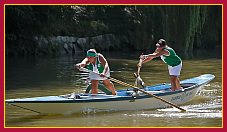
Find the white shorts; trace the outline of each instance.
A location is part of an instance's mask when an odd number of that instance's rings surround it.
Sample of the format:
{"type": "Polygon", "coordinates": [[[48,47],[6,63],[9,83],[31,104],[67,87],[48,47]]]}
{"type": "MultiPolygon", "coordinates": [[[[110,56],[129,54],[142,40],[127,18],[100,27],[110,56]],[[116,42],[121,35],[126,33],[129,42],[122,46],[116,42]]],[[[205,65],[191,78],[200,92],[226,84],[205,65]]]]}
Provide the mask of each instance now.
{"type": "Polygon", "coordinates": [[[179,76],[181,71],[182,65],[182,63],[181,63],[178,65],[173,67],[168,65],[169,75],[178,76],[179,76]]]}
{"type": "Polygon", "coordinates": [[[89,79],[92,80],[105,80],[109,78],[106,78],[110,76],[110,72],[107,73],[107,77],[102,77],[99,75],[95,73],[90,72],[89,75],[89,79]]]}

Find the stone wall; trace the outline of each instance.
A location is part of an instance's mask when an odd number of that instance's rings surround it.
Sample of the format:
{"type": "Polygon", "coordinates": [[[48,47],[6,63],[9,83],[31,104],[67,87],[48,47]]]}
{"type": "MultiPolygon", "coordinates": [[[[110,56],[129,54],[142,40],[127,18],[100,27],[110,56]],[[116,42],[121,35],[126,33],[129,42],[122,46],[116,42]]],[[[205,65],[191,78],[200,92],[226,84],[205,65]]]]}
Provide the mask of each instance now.
{"type": "Polygon", "coordinates": [[[53,48],[57,50],[59,54],[73,54],[76,52],[86,51],[87,50],[91,48],[94,48],[99,51],[108,51],[112,50],[117,47],[120,47],[120,41],[112,34],[106,34],[97,36],[91,37],[80,37],[82,38],[76,37],[63,36],[51,37],[46,38],[44,37],[35,37],[35,41],[37,42],[38,46],[39,49],[47,51],[51,51],[51,50],[47,48],[53,48]]]}

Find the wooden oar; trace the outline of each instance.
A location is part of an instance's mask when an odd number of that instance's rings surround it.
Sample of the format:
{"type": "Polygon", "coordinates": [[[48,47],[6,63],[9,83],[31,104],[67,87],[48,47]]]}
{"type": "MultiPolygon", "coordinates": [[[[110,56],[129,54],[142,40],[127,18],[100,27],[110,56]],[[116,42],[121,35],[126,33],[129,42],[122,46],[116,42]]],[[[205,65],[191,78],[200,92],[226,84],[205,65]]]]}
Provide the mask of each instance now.
{"type": "Polygon", "coordinates": [[[142,67],[142,61],[144,61],[140,58],[138,65],[137,75],[139,75],[141,67],[142,67]]]}
{"type": "MultiPolygon", "coordinates": [[[[177,108],[182,111],[186,111],[186,110],[168,101],[160,97],[153,94],[147,92],[137,87],[132,85],[116,79],[111,77],[106,77],[112,81],[125,86],[134,88],[135,89],[148,95],[157,99],[170,105],[176,108],[177,108]]],[[[100,75],[99,73],[95,72],[85,68],[79,68],[83,71],[86,71],[94,73],[100,75]]]]}
{"type": "Polygon", "coordinates": [[[135,82],[135,86],[139,85],[137,84],[139,83],[144,89],[144,83],[140,76],[140,70],[142,66],[142,61],[144,61],[140,58],[139,62],[137,66],[138,66],[137,73],[134,73],[134,75],[136,78],[135,82]]]}

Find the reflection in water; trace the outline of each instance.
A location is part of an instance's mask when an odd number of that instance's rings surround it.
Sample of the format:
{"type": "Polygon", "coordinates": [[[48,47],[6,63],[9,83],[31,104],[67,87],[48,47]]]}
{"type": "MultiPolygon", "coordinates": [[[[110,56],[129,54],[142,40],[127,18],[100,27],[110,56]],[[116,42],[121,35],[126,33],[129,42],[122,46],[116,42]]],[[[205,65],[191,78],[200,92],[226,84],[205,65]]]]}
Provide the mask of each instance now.
{"type": "MultiPolygon", "coordinates": [[[[28,126],[53,127],[105,127],[169,127],[218,127],[222,126],[222,61],[215,59],[208,59],[206,60],[183,60],[183,68],[180,79],[182,80],[208,73],[214,74],[216,77],[213,81],[205,86],[203,90],[199,92],[197,96],[193,98],[193,100],[181,106],[182,108],[187,109],[187,112],[179,112],[177,108],[156,109],[136,111],[112,111],[100,112],[91,110],[81,113],[66,115],[38,115],[34,113],[6,105],[6,125],[7,127],[11,126],[28,127],[28,126]]],[[[6,84],[5,99],[53,95],[61,95],[73,92],[82,93],[86,85],[87,74],[74,69],[73,64],[79,62],[83,58],[66,58],[28,58],[6,59],[6,84]]],[[[133,73],[137,71],[138,58],[132,59],[108,59],[111,70],[111,76],[119,80],[132,84],[134,84],[135,79],[133,73]]],[[[163,62],[158,59],[156,59],[148,63],[144,64],[141,70],[141,76],[146,85],[152,85],[167,82],[169,82],[167,67],[163,62]]],[[[126,87],[114,83],[116,89],[125,89],[126,87]]]]}

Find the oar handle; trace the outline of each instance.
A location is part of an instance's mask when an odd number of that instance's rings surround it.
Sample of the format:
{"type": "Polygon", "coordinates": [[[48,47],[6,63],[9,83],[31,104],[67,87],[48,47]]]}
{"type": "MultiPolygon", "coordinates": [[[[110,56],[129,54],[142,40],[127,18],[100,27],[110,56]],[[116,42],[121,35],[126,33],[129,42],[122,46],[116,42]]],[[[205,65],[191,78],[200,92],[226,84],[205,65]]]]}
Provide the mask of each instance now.
{"type": "Polygon", "coordinates": [[[137,75],[139,75],[141,67],[142,67],[142,61],[144,61],[140,58],[138,65],[137,75]]]}
{"type": "MultiPolygon", "coordinates": [[[[137,73],[138,76],[140,72],[140,70],[142,66],[143,59],[140,57],[139,62],[137,66],[138,66],[137,73]]],[[[143,54],[144,53],[140,54],[143,55],[143,54]]]]}

